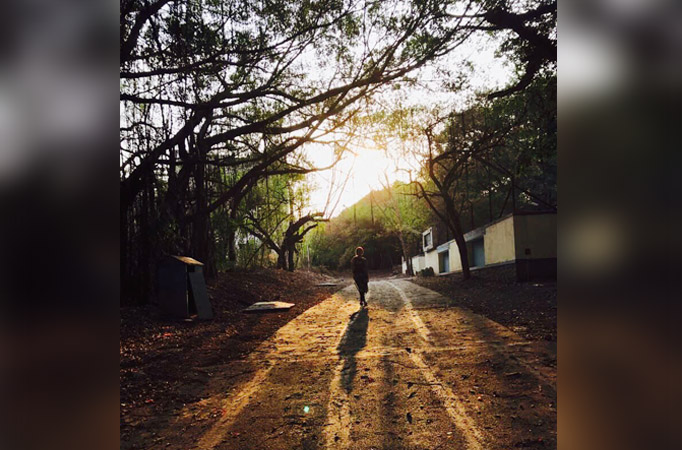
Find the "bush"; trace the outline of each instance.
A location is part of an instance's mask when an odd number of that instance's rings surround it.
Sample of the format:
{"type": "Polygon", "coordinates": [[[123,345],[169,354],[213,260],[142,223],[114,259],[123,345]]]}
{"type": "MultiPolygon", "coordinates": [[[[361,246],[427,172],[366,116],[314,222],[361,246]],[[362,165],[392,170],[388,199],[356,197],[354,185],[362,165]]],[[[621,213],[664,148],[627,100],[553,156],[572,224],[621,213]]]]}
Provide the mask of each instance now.
{"type": "Polygon", "coordinates": [[[419,276],[428,277],[436,276],[435,275],[435,273],[432,267],[427,267],[427,268],[420,270],[418,273],[419,276]]]}

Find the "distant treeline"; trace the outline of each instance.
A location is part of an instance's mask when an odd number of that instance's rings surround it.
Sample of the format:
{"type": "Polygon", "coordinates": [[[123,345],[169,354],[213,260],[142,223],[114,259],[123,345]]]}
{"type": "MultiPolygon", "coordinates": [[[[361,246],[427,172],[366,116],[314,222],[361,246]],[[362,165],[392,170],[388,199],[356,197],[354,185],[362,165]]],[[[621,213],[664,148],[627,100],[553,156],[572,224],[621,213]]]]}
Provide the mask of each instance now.
{"type": "Polygon", "coordinates": [[[391,188],[372,192],[355,204],[344,210],[329,222],[320,226],[310,238],[311,261],[313,265],[336,269],[348,269],[356,246],[363,246],[371,270],[388,269],[400,264],[403,253],[402,238],[409,256],[418,251],[422,231],[432,220],[430,212],[425,202],[415,196],[414,186],[396,182],[391,188]]]}

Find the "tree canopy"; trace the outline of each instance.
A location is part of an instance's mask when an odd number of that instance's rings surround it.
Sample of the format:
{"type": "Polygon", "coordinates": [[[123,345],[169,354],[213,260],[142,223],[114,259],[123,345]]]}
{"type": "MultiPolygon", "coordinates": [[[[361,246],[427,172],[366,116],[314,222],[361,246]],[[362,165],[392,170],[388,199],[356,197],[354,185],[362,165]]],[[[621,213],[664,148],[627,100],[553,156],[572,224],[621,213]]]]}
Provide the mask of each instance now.
{"type": "Polygon", "coordinates": [[[364,113],[375,98],[428,63],[435,61],[467,42],[474,33],[504,35],[500,49],[518,65],[519,76],[503,91],[487,93],[490,98],[503,98],[528,88],[556,64],[556,2],[491,0],[285,0],[122,0],[120,18],[120,189],[121,271],[124,298],[143,300],[150,296],[155,261],[164,253],[187,253],[206,263],[206,273],[266,259],[263,248],[281,249],[289,229],[286,255],[293,255],[304,236],[289,227],[315,212],[290,207],[296,196],[292,186],[305,190],[301,176],[324,168],[314,166],[303,150],[314,144],[332,147],[339,161],[365,125],[364,113]]]}

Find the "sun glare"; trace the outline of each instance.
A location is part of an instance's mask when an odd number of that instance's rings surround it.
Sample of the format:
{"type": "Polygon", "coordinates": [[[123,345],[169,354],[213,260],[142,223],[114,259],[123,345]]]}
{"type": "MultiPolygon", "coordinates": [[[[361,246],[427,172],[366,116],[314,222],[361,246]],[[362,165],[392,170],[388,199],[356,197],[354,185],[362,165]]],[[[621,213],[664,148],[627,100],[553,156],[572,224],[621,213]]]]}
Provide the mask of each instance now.
{"type": "MultiPolygon", "coordinates": [[[[347,154],[333,169],[309,175],[314,187],[311,193],[311,209],[317,211],[324,210],[331,189],[333,189],[331,200],[326,212],[334,216],[339,214],[343,209],[352,205],[374,190],[382,190],[387,175],[390,184],[398,180],[407,181],[408,177],[400,162],[390,157],[383,151],[370,148],[355,149],[354,154],[347,154]],[[345,188],[341,188],[345,181],[345,188]]],[[[309,150],[308,154],[311,161],[318,166],[330,165],[333,156],[329,150],[319,147],[309,150]]]]}
{"type": "MultiPolygon", "coordinates": [[[[353,148],[333,169],[309,174],[308,179],[313,187],[310,199],[310,211],[326,213],[327,217],[335,216],[367,195],[373,190],[383,189],[386,175],[390,184],[396,181],[409,181],[408,170],[419,166],[418,161],[409,155],[387,155],[386,152],[372,147],[368,140],[364,140],[365,146],[353,148]],[[342,192],[340,187],[347,178],[348,179],[342,192]]],[[[478,37],[474,39],[477,45],[463,46],[446,57],[442,63],[443,67],[456,67],[459,61],[470,61],[475,68],[469,78],[468,85],[460,91],[446,88],[442,85],[442,78],[435,66],[427,65],[419,71],[422,81],[421,87],[413,89],[409,92],[397,91],[386,95],[384,100],[409,106],[417,106],[422,105],[432,107],[437,103],[445,109],[462,108],[476,92],[483,89],[502,88],[510,76],[512,68],[506,62],[495,54],[496,45],[492,44],[494,39],[490,37],[478,37]]],[[[334,156],[330,146],[310,145],[305,151],[308,158],[316,167],[327,167],[333,162],[334,156]]]]}

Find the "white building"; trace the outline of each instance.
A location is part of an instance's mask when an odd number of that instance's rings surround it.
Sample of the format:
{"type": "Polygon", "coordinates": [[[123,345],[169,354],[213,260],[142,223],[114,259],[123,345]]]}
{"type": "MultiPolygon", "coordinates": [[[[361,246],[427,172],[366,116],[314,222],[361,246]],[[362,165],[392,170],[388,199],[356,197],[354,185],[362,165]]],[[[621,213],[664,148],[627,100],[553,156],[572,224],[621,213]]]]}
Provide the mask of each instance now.
{"type": "MultiPolygon", "coordinates": [[[[556,277],[557,246],[556,219],[557,215],[553,212],[518,212],[506,216],[469,232],[464,235],[466,243],[470,268],[475,269],[506,264],[515,264],[517,276],[520,281],[542,277],[556,277]]],[[[423,254],[412,257],[413,268],[415,273],[431,266],[436,274],[447,274],[461,271],[462,266],[456,242],[452,240],[438,245],[434,242],[433,227],[422,233],[422,242],[423,254]]]]}

